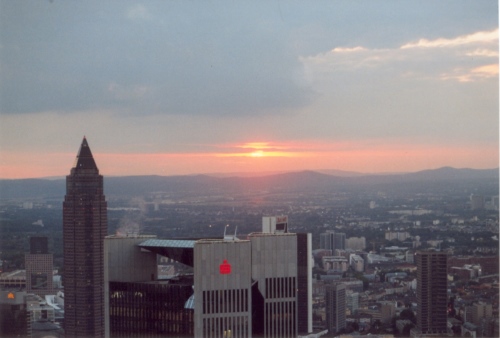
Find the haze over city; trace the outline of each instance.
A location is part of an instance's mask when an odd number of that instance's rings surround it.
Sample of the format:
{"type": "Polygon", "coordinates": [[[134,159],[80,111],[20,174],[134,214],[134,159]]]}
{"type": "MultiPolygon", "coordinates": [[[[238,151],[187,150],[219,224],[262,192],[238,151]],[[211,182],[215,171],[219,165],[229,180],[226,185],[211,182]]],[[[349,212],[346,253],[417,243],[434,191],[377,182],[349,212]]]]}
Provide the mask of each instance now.
{"type": "Polygon", "coordinates": [[[72,3],[54,0],[41,2],[0,1],[0,178],[20,178],[62,176],[68,173],[83,136],[87,138],[103,176],[287,171],[335,169],[367,173],[416,171],[447,166],[482,169],[499,167],[498,1],[443,1],[395,2],[391,1],[241,2],[218,1],[212,2],[136,1],[72,3]]]}

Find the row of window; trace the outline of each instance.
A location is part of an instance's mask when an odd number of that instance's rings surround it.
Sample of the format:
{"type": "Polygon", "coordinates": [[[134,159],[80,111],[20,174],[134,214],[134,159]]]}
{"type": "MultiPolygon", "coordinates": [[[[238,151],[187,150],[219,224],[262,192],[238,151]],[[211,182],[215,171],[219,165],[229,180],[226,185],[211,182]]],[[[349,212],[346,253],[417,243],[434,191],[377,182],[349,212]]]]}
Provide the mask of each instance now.
{"type": "Polygon", "coordinates": [[[265,294],[265,299],[284,298],[295,298],[296,294],[296,277],[281,277],[279,278],[266,278],[265,283],[266,283],[265,294]]]}
{"type": "Polygon", "coordinates": [[[245,338],[250,337],[249,327],[248,322],[248,316],[230,316],[232,317],[214,318],[205,318],[203,321],[203,337],[212,338],[245,338]]]}
{"type": "Polygon", "coordinates": [[[203,291],[203,314],[224,313],[247,312],[249,308],[249,296],[248,298],[249,290],[247,289],[233,289],[229,290],[219,290],[203,291]]]}
{"type": "Polygon", "coordinates": [[[279,301],[281,302],[267,302],[265,305],[264,331],[266,337],[296,337],[296,301],[289,301],[285,302],[279,301]]]}

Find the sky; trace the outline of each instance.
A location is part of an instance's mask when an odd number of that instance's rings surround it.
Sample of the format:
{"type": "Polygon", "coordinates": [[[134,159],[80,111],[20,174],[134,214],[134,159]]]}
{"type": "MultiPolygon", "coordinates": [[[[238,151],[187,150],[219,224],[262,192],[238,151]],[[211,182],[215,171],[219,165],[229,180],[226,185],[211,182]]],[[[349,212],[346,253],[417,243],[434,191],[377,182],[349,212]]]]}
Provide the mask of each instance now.
{"type": "Polygon", "coordinates": [[[499,85],[498,2],[489,0],[417,1],[191,1],[14,1],[0,0],[0,178],[24,178],[68,175],[84,135],[104,176],[263,172],[337,169],[364,173],[411,172],[448,166],[459,168],[497,168],[499,163],[499,85]]]}

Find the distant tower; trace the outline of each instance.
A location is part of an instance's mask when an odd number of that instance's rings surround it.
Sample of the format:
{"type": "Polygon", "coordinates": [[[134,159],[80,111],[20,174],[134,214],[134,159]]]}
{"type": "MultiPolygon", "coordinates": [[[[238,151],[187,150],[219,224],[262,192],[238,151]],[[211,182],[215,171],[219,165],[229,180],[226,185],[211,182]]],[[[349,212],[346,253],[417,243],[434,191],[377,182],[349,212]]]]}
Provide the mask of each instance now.
{"type": "Polygon", "coordinates": [[[345,248],[346,237],[345,233],[337,233],[333,231],[328,231],[328,232],[320,234],[320,248],[322,249],[331,250],[333,255],[335,251],[337,249],[339,249],[344,250],[345,248]]]}
{"type": "Polygon", "coordinates": [[[417,329],[420,335],[430,335],[445,336],[447,332],[447,253],[436,251],[420,251],[416,253],[417,273],[417,329]]]}
{"type": "Polygon", "coordinates": [[[335,234],[334,232],[326,232],[320,234],[320,248],[323,249],[327,250],[331,250],[333,255],[333,253],[335,244],[334,242],[334,238],[335,234]]]}
{"type": "Polygon", "coordinates": [[[333,283],[325,286],[326,298],[326,316],[327,328],[330,334],[334,334],[339,331],[346,327],[346,291],[345,284],[339,283],[333,283]]]}
{"type": "Polygon", "coordinates": [[[345,250],[345,243],[346,237],[345,233],[335,233],[334,236],[334,244],[335,248],[333,249],[337,250],[335,249],[345,250]]]}
{"type": "Polygon", "coordinates": [[[67,337],[104,337],[104,268],[103,241],[107,233],[107,205],[103,191],[103,178],[99,172],[85,137],[84,138],[70,174],[66,178],[66,195],[63,204],[63,235],[65,311],[65,332],[67,337]]]}
{"type": "Polygon", "coordinates": [[[48,241],[47,237],[30,237],[30,253],[25,254],[26,282],[27,292],[36,294],[43,297],[44,296],[53,293],[53,255],[48,253],[48,241]]]}

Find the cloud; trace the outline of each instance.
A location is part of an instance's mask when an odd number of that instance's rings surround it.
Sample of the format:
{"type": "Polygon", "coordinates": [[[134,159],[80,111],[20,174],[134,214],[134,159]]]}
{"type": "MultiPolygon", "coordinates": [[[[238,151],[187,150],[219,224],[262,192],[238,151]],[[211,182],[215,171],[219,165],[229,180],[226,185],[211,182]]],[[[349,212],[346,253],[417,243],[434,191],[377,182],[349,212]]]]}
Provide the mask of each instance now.
{"type": "Polygon", "coordinates": [[[497,58],[498,58],[499,55],[498,50],[492,49],[477,49],[466,53],[467,56],[478,57],[497,58]]]}
{"type": "Polygon", "coordinates": [[[471,34],[460,36],[450,39],[442,38],[431,40],[425,39],[421,39],[416,42],[408,43],[400,47],[401,49],[420,48],[439,48],[454,47],[473,44],[494,44],[498,45],[498,28],[490,31],[484,31],[476,32],[471,34]]]}
{"type": "Polygon", "coordinates": [[[450,73],[444,73],[440,75],[441,79],[446,80],[456,80],[463,83],[468,82],[472,82],[480,80],[493,78],[497,78],[499,73],[499,68],[498,64],[491,64],[469,69],[459,68],[455,69],[450,73]]]}
{"type": "Polygon", "coordinates": [[[367,49],[363,47],[359,46],[351,48],[347,47],[337,47],[332,50],[333,53],[350,53],[363,51],[367,51],[367,49]]]}
{"type": "Polygon", "coordinates": [[[241,116],[272,114],[290,115],[310,103],[314,94],[303,80],[302,67],[289,41],[290,30],[278,20],[275,11],[264,11],[260,8],[241,4],[197,4],[190,2],[167,1],[142,4],[119,3],[111,5],[93,3],[74,10],[61,3],[39,8],[30,8],[27,4],[25,10],[14,16],[14,9],[1,15],[0,22],[7,20],[8,25],[2,38],[2,56],[0,62],[2,77],[0,84],[0,112],[4,114],[56,111],[67,113],[103,108],[127,115],[176,115],[241,116]],[[35,21],[30,20],[30,12],[37,13],[35,21]]]}
{"type": "Polygon", "coordinates": [[[349,47],[336,47],[327,52],[300,58],[306,70],[307,77],[311,83],[315,77],[331,77],[331,73],[353,72],[363,70],[378,71],[387,70],[397,76],[406,78],[448,80],[452,79],[461,82],[469,82],[485,80],[497,76],[494,65],[489,65],[488,58],[498,58],[498,29],[490,31],[482,31],[450,39],[440,38],[433,40],[421,39],[414,43],[406,43],[397,48],[371,49],[363,46],[349,47]]]}

